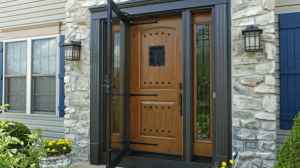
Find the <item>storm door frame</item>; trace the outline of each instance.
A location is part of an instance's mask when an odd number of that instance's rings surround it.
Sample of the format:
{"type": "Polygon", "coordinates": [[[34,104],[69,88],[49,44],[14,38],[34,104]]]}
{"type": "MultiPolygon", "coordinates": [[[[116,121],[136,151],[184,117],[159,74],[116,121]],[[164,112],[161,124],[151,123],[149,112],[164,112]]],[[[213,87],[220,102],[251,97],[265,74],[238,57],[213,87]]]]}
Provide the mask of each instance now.
{"type": "MultiPolygon", "coordinates": [[[[214,107],[213,112],[213,162],[228,161],[231,157],[232,140],[231,121],[231,43],[230,4],[230,0],[154,0],[150,1],[144,0],[139,0],[117,4],[122,11],[128,13],[130,18],[136,18],[139,20],[150,18],[169,16],[176,14],[181,14],[182,18],[183,62],[183,154],[181,160],[172,160],[167,157],[163,159],[152,158],[140,156],[133,156],[129,155],[124,158],[118,166],[125,167],[162,167],[167,165],[173,167],[195,167],[199,168],[210,167],[211,164],[198,163],[193,161],[193,153],[194,133],[193,116],[194,112],[193,95],[194,90],[193,83],[194,77],[193,58],[193,13],[205,12],[210,11],[212,15],[212,55],[214,59],[212,67],[214,68],[213,77],[216,82],[213,85],[213,92],[216,92],[216,96],[213,100],[214,107]]],[[[107,15],[107,6],[103,5],[98,7],[89,8],[91,15],[91,39],[90,44],[91,58],[90,79],[91,82],[90,101],[90,163],[93,165],[105,164],[105,110],[103,101],[105,98],[105,91],[102,87],[104,80],[104,75],[103,68],[105,63],[104,56],[106,48],[105,41],[106,33],[105,31],[107,15]]],[[[125,129],[130,132],[129,121],[125,129]]],[[[130,60],[127,56],[126,65],[130,65],[130,60]]],[[[130,41],[126,42],[128,49],[130,45],[130,41]]],[[[130,36],[130,31],[125,34],[130,36]]],[[[128,114],[127,121],[131,118],[128,114]]],[[[126,54],[130,55],[129,50],[126,54]]],[[[129,112],[130,107],[126,108],[129,112]]]]}

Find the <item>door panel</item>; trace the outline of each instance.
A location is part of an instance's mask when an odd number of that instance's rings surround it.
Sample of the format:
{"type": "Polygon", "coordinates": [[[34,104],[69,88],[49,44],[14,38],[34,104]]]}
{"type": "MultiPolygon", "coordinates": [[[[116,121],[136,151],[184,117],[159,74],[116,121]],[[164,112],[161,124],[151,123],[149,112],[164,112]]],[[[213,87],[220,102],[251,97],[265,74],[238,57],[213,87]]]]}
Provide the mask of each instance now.
{"type": "Polygon", "coordinates": [[[131,44],[130,89],[132,94],[157,94],[157,96],[132,96],[130,99],[130,141],[132,141],[130,148],[134,150],[182,155],[182,117],[180,113],[179,93],[183,92],[179,87],[179,83],[182,83],[182,30],[181,17],[171,17],[169,18],[163,18],[140,21],[143,22],[158,21],[158,24],[150,24],[131,26],[131,44]]]}

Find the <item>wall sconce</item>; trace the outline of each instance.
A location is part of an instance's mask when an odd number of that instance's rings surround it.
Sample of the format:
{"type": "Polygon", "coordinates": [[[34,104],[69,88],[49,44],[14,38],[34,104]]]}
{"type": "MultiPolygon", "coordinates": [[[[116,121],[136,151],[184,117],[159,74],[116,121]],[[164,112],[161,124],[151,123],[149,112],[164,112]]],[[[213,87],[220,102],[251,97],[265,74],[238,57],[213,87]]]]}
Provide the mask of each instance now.
{"type": "Polygon", "coordinates": [[[65,56],[65,60],[73,61],[75,60],[77,60],[75,61],[80,60],[81,46],[81,41],[71,41],[71,43],[64,44],[65,56]]]}
{"type": "Polygon", "coordinates": [[[259,27],[255,26],[251,25],[253,26],[248,26],[247,29],[246,29],[242,31],[242,35],[244,35],[245,52],[259,52],[261,50],[260,39],[260,34],[262,34],[263,30],[258,28],[259,27]]]}

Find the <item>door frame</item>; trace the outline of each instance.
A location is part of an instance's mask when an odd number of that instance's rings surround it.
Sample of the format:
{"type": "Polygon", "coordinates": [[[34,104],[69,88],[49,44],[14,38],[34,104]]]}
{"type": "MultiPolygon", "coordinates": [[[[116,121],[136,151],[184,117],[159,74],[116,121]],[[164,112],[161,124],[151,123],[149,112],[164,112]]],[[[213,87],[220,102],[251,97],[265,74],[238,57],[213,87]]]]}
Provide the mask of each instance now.
{"type": "MultiPolygon", "coordinates": [[[[140,20],[155,16],[170,16],[176,14],[182,15],[182,22],[183,28],[182,32],[183,48],[183,150],[182,161],[158,159],[136,156],[128,156],[121,162],[120,166],[129,167],[136,166],[141,166],[145,167],[145,161],[149,163],[148,167],[170,165],[177,167],[208,167],[212,164],[193,162],[193,141],[194,143],[193,122],[194,107],[193,100],[193,82],[193,63],[193,21],[192,14],[202,12],[211,12],[212,16],[212,55],[215,60],[213,61],[214,72],[213,76],[218,82],[213,83],[213,91],[216,92],[216,98],[212,100],[214,105],[213,112],[213,162],[218,161],[219,163],[231,159],[232,138],[231,123],[231,39],[230,0],[184,0],[180,1],[176,0],[153,0],[151,1],[143,0],[120,3],[118,6],[124,12],[129,13],[132,19],[140,20]]],[[[105,110],[103,101],[98,102],[105,99],[105,92],[102,86],[104,79],[103,66],[104,68],[105,38],[105,21],[107,18],[107,5],[89,8],[91,15],[91,36],[90,49],[91,51],[90,72],[91,83],[90,100],[90,163],[93,165],[105,164],[105,126],[105,110]]],[[[128,66],[131,60],[126,60],[128,66]]],[[[125,44],[130,45],[130,41],[125,44]]],[[[129,130],[129,126],[125,128],[129,130]]]]}

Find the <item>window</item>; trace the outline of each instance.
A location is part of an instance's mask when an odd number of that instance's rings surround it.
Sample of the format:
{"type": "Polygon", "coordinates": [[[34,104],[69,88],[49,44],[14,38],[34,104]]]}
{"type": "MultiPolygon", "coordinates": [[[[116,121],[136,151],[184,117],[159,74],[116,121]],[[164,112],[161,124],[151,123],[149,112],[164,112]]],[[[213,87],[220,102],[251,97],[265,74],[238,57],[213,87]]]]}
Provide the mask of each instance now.
{"type": "Polygon", "coordinates": [[[4,99],[4,103],[10,104],[8,112],[32,114],[30,113],[39,114],[49,114],[56,115],[57,108],[57,96],[58,80],[56,80],[58,55],[58,41],[56,36],[39,39],[34,38],[17,41],[5,41],[5,67],[4,78],[5,82],[4,99]]]}
{"type": "Polygon", "coordinates": [[[5,70],[6,72],[6,92],[7,90],[6,98],[6,102],[10,104],[9,110],[16,112],[25,112],[26,108],[26,80],[27,50],[27,42],[22,41],[24,42],[18,42],[8,43],[6,46],[6,60],[5,64],[6,66],[5,70]]]}

